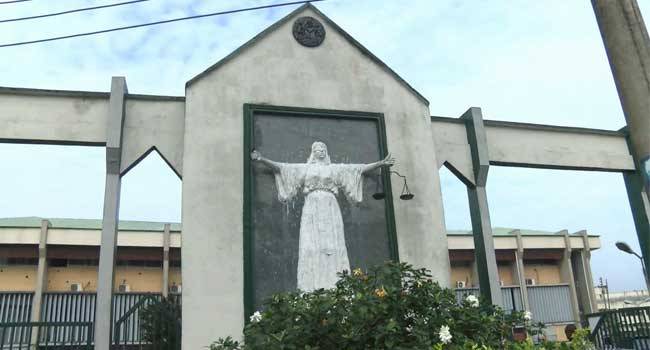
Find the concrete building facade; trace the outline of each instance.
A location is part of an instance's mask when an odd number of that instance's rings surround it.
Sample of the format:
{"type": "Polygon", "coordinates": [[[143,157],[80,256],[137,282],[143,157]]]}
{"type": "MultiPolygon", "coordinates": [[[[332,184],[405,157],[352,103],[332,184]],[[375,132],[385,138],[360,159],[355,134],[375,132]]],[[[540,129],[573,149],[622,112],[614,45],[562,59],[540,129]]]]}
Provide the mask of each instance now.
{"type": "MultiPolygon", "coordinates": [[[[579,323],[583,315],[594,312],[593,290],[591,284],[581,286],[592,293],[583,298],[578,287],[581,282],[590,280],[583,270],[574,270],[575,260],[600,247],[600,238],[582,231],[571,234],[565,231],[555,232],[494,228],[494,242],[501,296],[506,299],[505,308],[532,311],[535,319],[549,324],[550,336],[562,337],[562,330],[565,324],[579,323]],[[544,297],[555,299],[557,310],[534,315],[544,309],[554,309],[541,304],[544,297]],[[529,296],[529,290],[540,295],[529,296]]],[[[0,219],[0,293],[20,293],[73,295],[77,293],[97,293],[99,249],[101,242],[101,220],[26,217],[0,219]],[[39,260],[39,247],[46,247],[45,259],[39,260]],[[38,286],[39,279],[44,281],[43,286],[38,286]]],[[[181,266],[181,225],[152,222],[121,221],[119,226],[113,293],[150,294],[181,294],[183,290],[181,266]]],[[[472,231],[447,231],[449,264],[448,277],[459,298],[469,294],[477,294],[480,286],[472,231]]],[[[33,297],[32,310],[41,309],[41,299],[33,297]]],[[[35,313],[33,321],[38,321],[42,314],[35,313]]],[[[586,267],[590,270],[588,259],[586,267]]]]}

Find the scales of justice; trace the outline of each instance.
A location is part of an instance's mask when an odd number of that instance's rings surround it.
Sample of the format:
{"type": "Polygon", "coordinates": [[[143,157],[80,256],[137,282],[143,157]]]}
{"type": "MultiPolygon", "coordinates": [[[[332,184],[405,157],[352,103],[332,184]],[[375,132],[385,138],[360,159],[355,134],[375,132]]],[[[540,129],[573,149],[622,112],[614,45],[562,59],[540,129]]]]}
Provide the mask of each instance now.
{"type": "Polygon", "coordinates": [[[325,143],[316,141],[311,145],[311,153],[306,163],[284,163],[273,161],[263,157],[260,152],[254,150],[251,154],[251,160],[262,163],[273,171],[278,194],[278,199],[282,202],[290,201],[301,192],[305,198],[300,220],[298,265],[297,270],[297,288],[302,291],[311,291],[321,288],[332,288],[337,280],[337,273],[344,270],[351,270],[346,247],[343,220],[336,196],[342,193],[349,202],[361,202],[363,198],[363,178],[372,171],[383,167],[388,168],[395,164],[395,160],[390,154],[382,160],[367,164],[332,164],[325,143]]]}

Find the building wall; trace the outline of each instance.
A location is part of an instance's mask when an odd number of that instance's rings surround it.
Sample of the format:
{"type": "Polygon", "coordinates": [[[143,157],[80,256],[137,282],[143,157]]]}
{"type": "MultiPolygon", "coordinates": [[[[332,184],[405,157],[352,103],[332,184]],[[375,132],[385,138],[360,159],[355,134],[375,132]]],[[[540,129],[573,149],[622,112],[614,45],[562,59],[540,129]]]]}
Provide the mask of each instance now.
{"type": "Polygon", "coordinates": [[[48,267],[47,276],[48,282],[46,291],[61,292],[70,291],[70,285],[73,283],[81,283],[84,291],[96,291],[97,285],[97,266],[70,266],[66,267],[48,267]]]}
{"type": "MultiPolygon", "coordinates": [[[[439,178],[430,126],[430,114],[426,103],[352,44],[325,20],[321,20],[327,32],[326,38],[321,46],[313,48],[302,47],[292,36],[293,20],[289,20],[221,65],[186,87],[186,103],[183,172],[183,232],[182,236],[183,282],[183,349],[193,349],[203,347],[219,336],[239,334],[244,324],[244,305],[243,300],[244,278],[243,225],[242,218],[244,177],[243,160],[244,154],[243,105],[249,103],[385,113],[387,142],[393,155],[399,159],[399,172],[408,177],[409,185],[418,191],[416,197],[408,202],[395,200],[395,219],[400,259],[431,270],[433,277],[445,286],[449,285],[449,263],[439,178]]],[[[392,192],[395,198],[399,197],[401,188],[397,180],[392,192]]],[[[321,16],[308,9],[299,15],[321,16]]]]}
{"type": "Polygon", "coordinates": [[[131,292],[162,292],[162,267],[144,267],[122,266],[117,266],[115,270],[115,277],[114,281],[115,291],[118,291],[119,285],[125,283],[129,285],[131,292]]]}
{"type": "Polygon", "coordinates": [[[35,289],[37,269],[37,265],[11,265],[7,266],[0,266],[0,291],[32,291],[35,289]]]}
{"type": "Polygon", "coordinates": [[[524,274],[526,279],[531,278],[535,279],[537,284],[554,284],[563,283],[560,273],[560,268],[559,263],[554,264],[548,263],[528,263],[524,262],[524,274]]]}
{"type": "Polygon", "coordinates": [[[169,270],[169,286],[176,285],[182,285],[182,280],[181,278],[182,276],[180,267],[170,267],[169,270]]]}
{"type": "Polygon", "coordinates": [[[472,266],[471,262],[451,262],[450,275],[452,287],[455,287],[457,281],[464,281],[467,288],[472,287],[474,283],[473,278],[472,266]]]}
{"type": "Polygon", "coordinates": [[[507,286],[514,285],[514,263],[499,263],[498,268],[498,273],[500,281],[502,281],[504,286],[507,286]]]}

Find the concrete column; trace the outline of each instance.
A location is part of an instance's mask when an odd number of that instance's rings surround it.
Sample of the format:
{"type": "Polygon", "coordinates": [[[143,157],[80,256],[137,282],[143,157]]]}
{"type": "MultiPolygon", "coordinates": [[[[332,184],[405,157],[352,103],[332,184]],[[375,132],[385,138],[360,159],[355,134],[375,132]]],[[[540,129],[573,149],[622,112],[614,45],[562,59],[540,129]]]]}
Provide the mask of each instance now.
{"type": "MultiPolygon", "coordinates": [[[[40,320],[42,302],[43,294],[47,286],[47,235],[50,224],[49,220],[43,219],[41,222],[41,228],[38,251],[38,263],[36,281],[34,293],[32,300],[31,322],[39,322],[40,320]]],[[[32,330],[31,341],[31,348],[35,349],[38,342],[38,328],[35,326],[32,330]]]]}
{"type": "MultiPolygon", "coordinates": [[[[650,266],[650,225],[649,221],[650,215],[650,203],[644,188],[644,182],[642,176],[639,172],[624,172],[623,177],[626,188],[636,230],[644,261],[645,267],[650,266]]],[[[650,291],[650,285],[648,282],[650,276],[645,276],[646,282],[646,286],[650,291]]]]}
{"type": "Polygon", "coordinates": [[[586,230],[582,230],[578,232],[582,237],[584,249],[583,248],[582,254],[584,269],[586,283],[586,287],[589,294],[589,299],[592,312],[598,312],[598,306],[597,299],[594,287],[594,282],[591,267],[591,251],[588,234],[586,230]]]}
{"type": "Polygon", "coordinates": [[[168,295],[169,287],[169,261],[170,239],[170,224],[164,224],[163,241],[163,270],[162,277],[163,281],[162,286],[162,294],[165,299],[168,295]]]}
{"type": "Polygon", "coordinates": [[[562,281],[569,284],[573,319],[576,324],[580,324],[580,312],[574,275],[572,264],[572,249],[569,234],[567,230],[564,230],[557,233],[563,235],[564,239],[564,244],[565,246],[562,259],[560,263],[560,272],[562,281]]]}
{"type": "Polygon", "coordinates": [[[578,251],[574,251],[572,255],[574,279],[576,282],[576,289],[583,314],[590,314],[598,311],[597,302],[595,296],[595,292],[593,288],[593,282],[590,269],[590,250],[585,230],[575,233],[578,234],[583,235],[583,242],[584,248],[578,251]]]}
{"type": "Polygon", "coordinates": [[[109,350],[111,343],[113,309],[112,304],[112,298],[114,279],[114,268],[119,218],[119,208],[121,184],[120,170],[122,149],[122,138],[125,113],[125,97],[127,90],[125,78],[121,77],[112,77],[107,131],[106,154],[106,176],[102,228],[98,276],[98,281],[95,320],[95,350],[109,350]]]}
{"type": "Polygon", "coordinates": [[[481,109],[472,107],[460,117],[465,120],[468,142],[470,147],[474,173],[474,186],[468,184],[467,189],[475,248],[476,261],[479,274],[479,282],[481,294],[495,305],[503,306],[502,296],[495,254],[493,237],[486,191],[485,187],[489,168],[489,161],[486,138],[481,109]]]}
{"type": "Polygon", "coordinates": [[[639,160],[650,158],[650,39],[636,0],[591,0],[594,10],[616,85],[629,130],[632,149],[639,160]]]}
{"type": "Polygon", "coordinates": [[[527,286],[525,281],[524,258],[524,249],[522,237],[520,230],[514,230],[516,237],[517,244],[517,248],[515,252],[516,277],[520,290],[522,301],[523,307],[525,311],[530,311],[530,305],[528,295],[527,286]]]}
{"type": "Polygon", "coordinates": [[[32,301],[32,305],[31,322],[38,322],[40,319],[40,313],[42,302],[42,297],[47,285],[47,235],[50,224],[49,220],[43,219],[41,223],[41,228],[38,252],[38,263],[36,281],[34,295],[32,301]]]}
{"type": "Polygon", "coordinates": [[[592,3],[618,92],[619,97],[628,127],[630,148],[641,180],[628,179],[626,174],[626,183],[633,211],[641,211],[634,217],[645,266],[650,266],[650,230],[648,226],[647,215],[644,220],[636,217],[647,214],[647,198],[650,194],[649,178],[650,173],[650,39],[636,0],[592,0],[592,3]],[[641,198],[640,192],[645,193],[645,204],[641,198]],[[630,189],[629,182],[634,182],[634,188],[630,189]]]}

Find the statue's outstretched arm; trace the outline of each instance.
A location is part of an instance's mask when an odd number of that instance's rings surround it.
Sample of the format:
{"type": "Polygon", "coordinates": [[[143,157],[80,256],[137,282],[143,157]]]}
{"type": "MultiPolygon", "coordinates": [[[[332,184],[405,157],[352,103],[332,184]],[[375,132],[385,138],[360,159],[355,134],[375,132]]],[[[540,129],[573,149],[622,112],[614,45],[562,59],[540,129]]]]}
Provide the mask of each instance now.
{"type": "Polygon", "coordinates": [[[394,165],[396,161],[395,158],[392,157],[390,153],[389,153],[384,159],[374,163],[366,164],[364,168],[363,169],[362,173],[365,174],[374,170],[381,167],[389,167],[394,165]]]}
{"type": "Polygon", "coordinates": [[[273,172],[278,173],[280,172],[280,168],[279,163],[273,161],[263,157],[259,151],[255,150],[250,153],[251,160],[260,162],[270,168],[273,172]]]}

